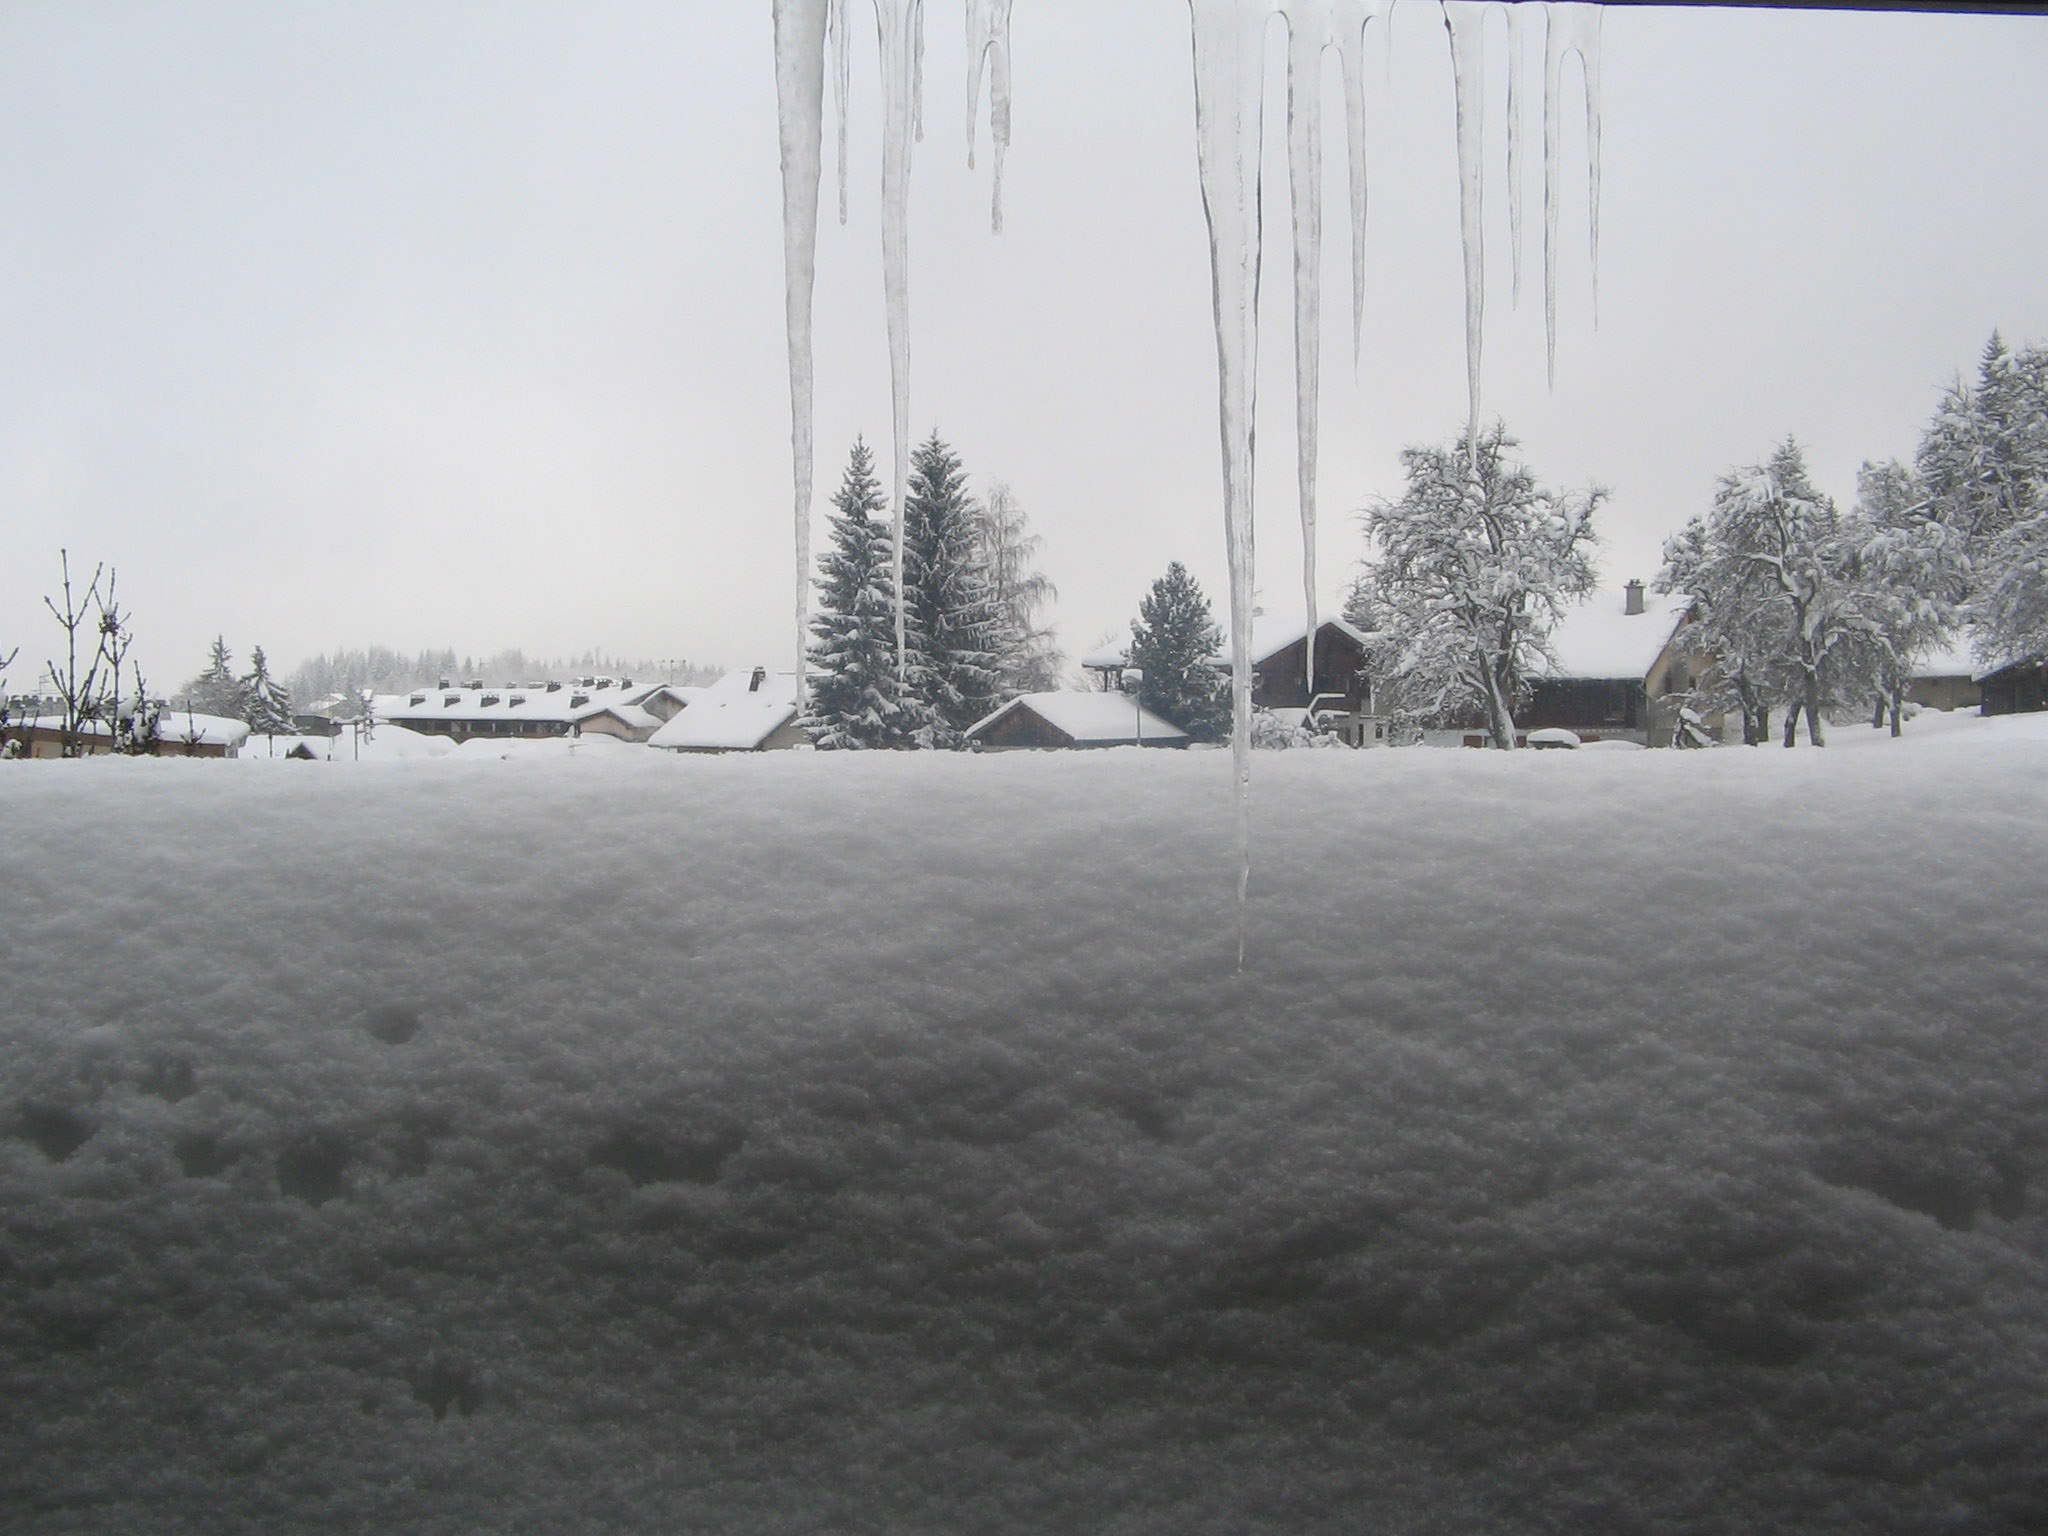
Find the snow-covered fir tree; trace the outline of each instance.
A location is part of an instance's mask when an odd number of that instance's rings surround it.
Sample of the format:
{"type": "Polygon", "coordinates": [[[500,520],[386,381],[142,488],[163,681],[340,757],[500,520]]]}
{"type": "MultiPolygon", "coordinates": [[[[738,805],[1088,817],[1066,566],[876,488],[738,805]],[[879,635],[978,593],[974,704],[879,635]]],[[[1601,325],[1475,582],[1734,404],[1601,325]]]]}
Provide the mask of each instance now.
{"type": "Polygon", "coordinates": [[[1363,519],[1372,548],[1365,596],[1376,612],[1384,647],[1378,659],[1394,711],[1418,720],[1447,721],[1474,714],[1483,719],[1494,747],[1515,745],[1514,709],[1564,607],[1592,590],[1593,514],[1605,497],[1604,489],[1559,494],[1540,487],[1528,467],[1506,457],[1518,443],[1498,421],[1473,444],[1464,433],[1450,445],[1410,446],[1402,454],[1409,485],[1400,500],[1380,499],[1363,519]]]}
{"type": "Polygon", "coordinates": [[[271,675],[263,648],[257,645],[252,652],[250,671],[240,680],[247,711],[245,718],[252,731],[261,734],[290,734],[293,729],[289,694],[283,683],[271,675]]]}
{"type": "Polygon", "coordinates": [[[906,695],[930,706],[930,719],[917,730],[920,744],[954,749],[964,744],[964,731],[1004,701],[997,663],[1008,640],[978,539],[976,503],[966,490],[966,477],[957,454],[935,434],[913,451],[904,515],[904,586],[908,648],[903,679],[906,695]]]}
{"type": "Polygon", "coordinates": [[[1962,533],[1967,542],[1972,574],[1968,618],[1974,628],[1980,659],[1993,666],[2048,656],[2048,348],[2029,346],[2013,352],[1995,332],[1983,352],[1974,386],[1958,380],[1948,392],[1922,440],[1915,462],[1932,518],[1962,533]]]}
{"type": "Polygon", "coordinates": [[[1138,619],[1131,624],[1130,667],[1138,673],[1137,688],[1141,706],[1185,731],[1195,741],[1212,742],[1228,739],[1232,722],[1227,679],[1214,663],[1223,637],[1204,592],[1180,562],[1174,561],[1141,602],[1138,619]]]}
{"type": "Polygon", "coordinates": [[[1029,532],[1029,518],[1007,485],[997,481],[980,502],[977,519],[980,548],[1004,631],[996,663],[1002,697],[1057,689],[1063,659],[1050,626],[1040,622],[1043,611],[1058,595],[1050,578],[1033,567],[1043,537],[1029,532]]]}
{"type": "Polygon", "coordinates": [[[249,703],[244,681],[236,675],[229,650],[223,637],[217,636],[210,649],[208,662],[200,674],[187,685],[185,691],[191,710],[198,713],[239,720],[247,719],[249,703]]]}
{"type": "Polygon", "coordinates": [[[899,681],[894,636],[893,542],[887,520],[888,502],[875,474],[872,454],[863,440],[856,439],[834,505],[837,510],[830,523],[831,548],[819,561],[817,609],[811,622],[809,703],[802,723],[820,749],[890,748],[914,745],[919,728],[930,724],[930,711],[918,699],[905,700],[899,681]]]}

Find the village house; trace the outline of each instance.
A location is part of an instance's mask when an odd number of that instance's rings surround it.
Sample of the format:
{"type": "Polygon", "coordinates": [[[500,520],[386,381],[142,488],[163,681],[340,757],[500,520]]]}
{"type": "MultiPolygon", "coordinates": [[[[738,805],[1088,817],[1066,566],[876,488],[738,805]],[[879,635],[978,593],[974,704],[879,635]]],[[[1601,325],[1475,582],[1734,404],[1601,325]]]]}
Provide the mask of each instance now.
{"type": "MultiPolygon", "coordinates": [[[[1313,633],[1313,671],[1308,666],[1309,639],[1306,624],[1255,621],[1252,632],[1253,708],[1273,712],[1288,723],[1336,732],[1352,746],[1369,745],[1384,739],[1384,724],[1371,714],[1371,686],[1365,663],[1369,637],[1347,621],[1335,617],[1322,620],[1313,633]]],[[[1130,651],[1127,644],[1100,650],[1082,658],[1081,667],[1095,676],[1102,692],[1120,691],[1130,651]]],[[[1227,644],[1210,662],[1227,675],[1231,664],[1227,644]]]]}
{"type": "Polygon", "coordinates": [[[1977,673],[1976,681],[1982,689],[1982,713],[1988,715],[2048,711],[2048,661],[2036,658],[2012,662],[1977,673]]]}
{"type": "Polygon", "coordinates": [[[1907,701],[1925,708],[1947,711],[1968,708],[1980,708],[1984,702],[1984,691],[1976,676],[1984,669],[1972,657],[1969,636],[1965,634],[1941,650],[1921,658],[1914,666],[1905,696],[1907,701]]]}
{"type": "MultiPolygon", "coordinates": [[[[227,758],[238,757],[250,734],[249,726],[238,720],[164,707],[159,719],[158,736],[151,755],[227,758]]],[[[52,759],[63,756],[64,742],[63,715],[46,701],[13,700],[0,713],[0,753],[16,757],[52,759]]],[[[107,722],[79,721],[74,734],[80,755],[101,755],[113,751],[115,731],[107,722]]]]}
{"type": "Polygon", "coordinates": [[[1064,691],[1019,695],[969,728],[965,734],[970,742],[985,750],[1088,748],[1133,745],[1149,747],[1186,747],[1190,739],[1185,732],[1139,705],[1135,697],[1127,693],[1064,691]]]}
{"type": "Polygon", "coordinates": [[[490,739],[537,739],[605,734],[629,742],[646,742],[664,722],[684,710],[699,689],[666,684],[634,684],[605,678],[572,685],[554,681],[487,688],[473,682],[454,688],[445,680],[435,687],[376,697],[372,705],[376,720],[460,742],[479,737],[490,739]]]}
{"type": "Polygon", "coordinates": [[[776,750],[807,744],[808,737],[799,724],[793,673],[772,674],[764,666],[728,673],[707,687],[671,691],[688,694],[686,707],[675,713],[647,737],[649,746],[676,752],[711,753],[776,750]]]}
{"type": "MultiPolygon", "coordinates": [[[[1649,595],[1643,582],[1632,579],[1619,594],[1601,590],[1564,616],[1551,635],[1552,662],[1529,682],[1529,701],[1515,713],[1518,739],[1536,731],[1569,730],[1583,741],[1618,740],[1659,747],[1671,745],[1681,721],[1676,697],[1695,685],[1696,668],[1674,643],[1692,613],[1693,599],[1683,594],[1649,595]]],[[[1487,737],[1467,731],[1465,745],[1485,745],[1487,737]]]]}

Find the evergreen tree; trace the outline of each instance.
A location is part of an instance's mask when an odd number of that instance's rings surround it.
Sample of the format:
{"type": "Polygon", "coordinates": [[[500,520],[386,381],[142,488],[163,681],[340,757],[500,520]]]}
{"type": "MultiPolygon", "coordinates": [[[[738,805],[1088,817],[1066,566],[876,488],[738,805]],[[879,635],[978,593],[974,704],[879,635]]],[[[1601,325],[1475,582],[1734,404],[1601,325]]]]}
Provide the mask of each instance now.
{"type": "Polygon", "coordinates": [[[293,729],[289,695],[283,684],[269,673],[266,655],[259,645],[252,651],[251,670],[239,681],[248,708],[245,717],[253,732],[264,734],[290,734],[293,729]]]}
{"type": "Polygon", "coordinates": [[[899,685],[894,635],[893,540],[886,520],[888,503],[874,472],[872,452],[857,438],[833,505],[838,509],[830,524],[832,548],[820,561],[818,608],[810,626],[814,639],[807,659],[816,670],[810,680],[808,708],[802,723],[819,747],[830,750],[912,746],[919,727],[930,725],[929,711],[918,701],[904,699],[899,685]]]}
{"type": "Polygon", "coordinates": [[[1972,569],[1967,617],[1974,626],[1979,657],[1990,666],[2048,656],[2048,349],[2028,346],[2014,353],[1995,332],[1983,352],[1975,386],[1954,383],[1922,439],[1916,461],[1931,518],[1962,534],[1972,569]]]}
{"type": "Polygon", "coordinates": [[[966,491],[966,477],[955,451],[935,434],[913,452],[904,513],[904,591],[907,643],[903,680],[906,695],[929,705],[930,716],[915,732],[921,745],[956,748],[964,744],[964,730],[995,709],[1002,699],[997,667],[1005,632],[977,534],[977,507],[966,491]]]}
{"type": "Polygon", "coordinates": [[[1369,538],[1378,548],[1367,595],[1379,615],[1384,648],[1373,659],[1389,676],[1389,690],[1402,714],[1418,719],[1450,719],[1477,711],[1497,748],[1515,745],[1514,710],[1566,602],[1592,590],[1592,516],[1606,493],[1598,489],[1563,495],[1539,487],[1528,467],[1506,458],[1518,444],[1498,422],[1473,445],[1463,434],[1451,445],[1411,446],[1401,453],[1409,484],[1399,501],[1381,499],[1364,517],[1369,538]]]}
{"type": "Polygon", "coordinates": [[[1226,677],[1213,664],[1223,637],[1204,593],[1179,561],[1172,562],[1140,604],[1140,618],[1133,622],[1129,662],[1139,673],[1138,695],[1141,706],[1180,728],[1196,741],[1213,742],[1228,738],[1231,726],[1231,709],[1226,677]]]}
{"type": "Polygon", "coordinates": [[[248,713],[248,698],[243,681],[235,675],[230,654],[223,637],[217,636],[211,648],[207,665],[199,676],[186,685],[186,691],[191,711],[236,720],[246,720],[248,713]]]}

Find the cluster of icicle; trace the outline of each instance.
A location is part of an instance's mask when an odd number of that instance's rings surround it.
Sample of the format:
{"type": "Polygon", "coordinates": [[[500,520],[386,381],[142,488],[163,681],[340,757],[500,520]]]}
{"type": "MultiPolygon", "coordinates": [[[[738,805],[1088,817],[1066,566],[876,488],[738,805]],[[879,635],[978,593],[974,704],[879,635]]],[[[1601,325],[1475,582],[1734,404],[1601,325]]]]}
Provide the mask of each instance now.
{"type": "MultiPolygon", "coordinates": [[[[1250,644],[1254,582],[1253,495],[1264,61],[1267,26],[1276,14],[1286,20],[1289,187],[1292,229],[1298,505],[1302,538],[1307,682],[1313,690],[1313,637],[1319,618],[1315,564],[1320,308],[1323,54],[1337,53],[1345,97],[1351,222],[1352,331],[1355,362],[1364,306],[1366,199],[1365,34],[1380,8],[1370,0],[1192,0],[1198,156],[1211,248],[1232,635],[1233,749],[1238,804],[1240,912],[1248,875],[1250,644]]],[[[1453,60],[1464,267],[1469,437],[1477,440],[1484,320],[1484,16],[1497,0],[1442,0],[1453,60]]],[[[1546,5],[1544,153],[1546,327],[1554,376],[1559,172],[1564,63],[1576,53],[1585,79],[1592,237],[1597,261],[1599,5],[1552,2],[1546,5]]],[[[1508,174],[1517,294],[1521,280],[1520,4],[1504,4],[1509,38],[1508,174]]]]}
{"type": "MultiPolygon", "coordinates": [[[[1315,560],[1319,408],[1323,54],[1334,50],[1341,64],[1347,137],[1354,362],[1364,313],[1367,186],[1365,44],[1368,25],[1392,9],[1373,0],[1191,0],[1198,159],[1211,251],[1232,646],[1233,751],[1237,793],[1240,917],[1249,870],[1249,739],[1254,571],[1253,508],[1261,144],[1265,40],[1269,21],[1280,15],[1287,27],[1288,157],[1292,224],[1297,470],[1310,687],[1318,617],[1315,560]]],[[[808,593],[808,534],[813,472],[811,314],[821,156],[824,63],[828,40],[833,49],[840,219],[846,220],[847,0],[773,0],[781,145],[796,524],[799,698],[808,593]]],[[[892,394],[896,577],[901,594],[909,397],[907,198],[912,142],[922,136],[923,0],[873,0],[880,47],[883,104],[882,231],[892,394]]],[[[1484,310],[1484,18],[1495,4],[1506,13],[1509,45],[1507,147],[1515,293],[1519,297],[1522,242],[1520,24],[1530,0],[1441,0],[1453,60],[1464,267],[1469,437],[1478,437],[1484,310]]],[[[1577,55],[1585,85],[1591,239],[1597,286],[1600,5],[1544,2],[1546,32],[1543,125],[1546,336],[1554,378],[1559,172],[1564,64],[1577,55]]],[[[993,152],[992,226],[1001,231],[1001,162],[1010,137],[1009,0],[965,0],[968,53],[968,150],[972,166],[982,75],[990,75],[993,152]]],[[[904,614],[899,600],[896,645],[904,647],[904,614]]]]}
{"type": "MultiPolygon", "coordinates": [[[[783,205],[786,328],[791,392],[796,560],[797,698],[802,703],[809,586],[809,525],[814,473],[812,316],[822,145],[824,67],[828,42],[831,46],[837,127],[838,210],[841,223],[847,219],[847,111],[849,64],[846,0],[773,0],[783,205]]],[[[903,514],[909,455],[909,335],[908,194],[913,140],[923,139],[923,0],[872,0],[879,38],[883,112],[882,227],[888,345],[891,361],[895,590],[903,592],[903,514]]],[[[992,227],[1000,233],[1003,159],[1010,139],[1009,23],[1012,0],[965,0],[968,63],[968,165],[973,166],[982,76],[989,75],[992,164],[992,227]]],[[[905,613],[899,599],[895,624],[899,664],[905,647],[905,613]]]]}

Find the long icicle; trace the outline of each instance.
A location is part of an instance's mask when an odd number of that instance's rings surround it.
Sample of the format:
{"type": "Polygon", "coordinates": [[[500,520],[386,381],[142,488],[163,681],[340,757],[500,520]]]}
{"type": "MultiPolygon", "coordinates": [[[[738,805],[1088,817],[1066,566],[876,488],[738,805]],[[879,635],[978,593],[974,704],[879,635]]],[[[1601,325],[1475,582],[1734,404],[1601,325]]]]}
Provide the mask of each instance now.
{"type": "Polygon", "coordinates": [[[1260,110],[1266,6],[1229,0],[1191,0],[1198,163],[1211,254],[1213,307],[1219,370],[1219,409],[1226,541],[1230,584],[1233,771],[1236,791],[1238,964],[1242,967],[1245,948],[1245,906],[1250,874],[1250,635],[1254,573],[1253,482],[1255,435],[1257,308],[1260,264],[1259,209],[1260,110]]]}
{"type": "Polygon", "coordinates": [[[1523,274],[1524,178],[1522,164],[1522,47],[1520,39],[1522,4],[1506,4],[1508,65],[1506,106],[1507,128],[1506,172],[1508,187],[1512,272],[1511,302],[1518,307],[1523,274]]]}
{"type": "Polygon", "coordinates": [[[1338,51],[1345,95],[1351,235],[1352,360],[1355,375],[1359,367],[1366,286],[1368,194],[1367,127],[1365,84],[1365,35],[1374,13],[1369,0],[1337,0],[1334,22],[1334,45],[1338,51]]]}
{"type": "Polygon", "coordinates": [[[1302,575],[1305,622],[1304,683],[1310,705],[1314,703],[1316,630],[1319,616],[1316,583],[1316,525],[1319,424],[1322,143],[1321,64],[1323,48],[1331,41],[1328,13],[1321,7],[1297,0],[1288,17],[1288,150],[1293,248],[1294,344],[1298,507],[1302,544],[1302,575]]]}
{"type": "Polygon", "coordinates": [[[1599,99],[1602,6],[1576,0],[1547,0],[1544,95],[1544,206],[1545,318],[1549,386],[1554,390],[1557,335],[1557,238],[1561,193],[1563,78],[1565,60],[1576,53],[1580,61],[1585,97],[1588,166],[1589,232],[1594,310],[1597,325],[1599,213],[1601,165],[1599,99]]]}
{"type": "Polygon", "coordinates": [[[829,31],[832,49],[833,90],[837,123],[837,171],[838,217],[841,227],[848,222],[848,120],[850,85],[850,40],[845,8],[846,0],[830,0],[829,31]]]}
{"type": "Polygon", "coordinates": [[[1456,107],[1457,154],[1460,188],[1460,221],[1463,257],[1468,408],[1467,436],[1469,456],[1476,480],[1484,320],[1484,61],[1483,38],[1484,0],[1443,0],[1443,11],[1451,47],[1456,107]]]}
{"type": "Polygon", "coordinates": [[[980,84],[985,65],[989,77],[992,156],[991,226],[993,233],[1002,233],[1002,184],[1004,161],[1011,137],[1010,54],[1009,40],[1012,0],[966,0],[969,72],[967,128],[969,169],[974,168],[980,84]]]}
{"type": "Polygon", "coordinates": [[[921,46],[922,0],[875,0],[879,43],[884,117],[882,195],[883,258],[892,395],[894,583],[896,597],[895,634],[899,675],[907,664],[907,613],[905,603],[904,533],[909,454],[908,188],[913,140],[914,88],[921,46]]]}
{"type": "Polygon", "coordinates": [[[774,0],[773,13],[784,231],[786,340],[790,381],[795,540],[796,702],[803,709],[809,576],[809,530],[814,458],[812,317],[822,133],[823,64],[829,0],[774,0]]]}

